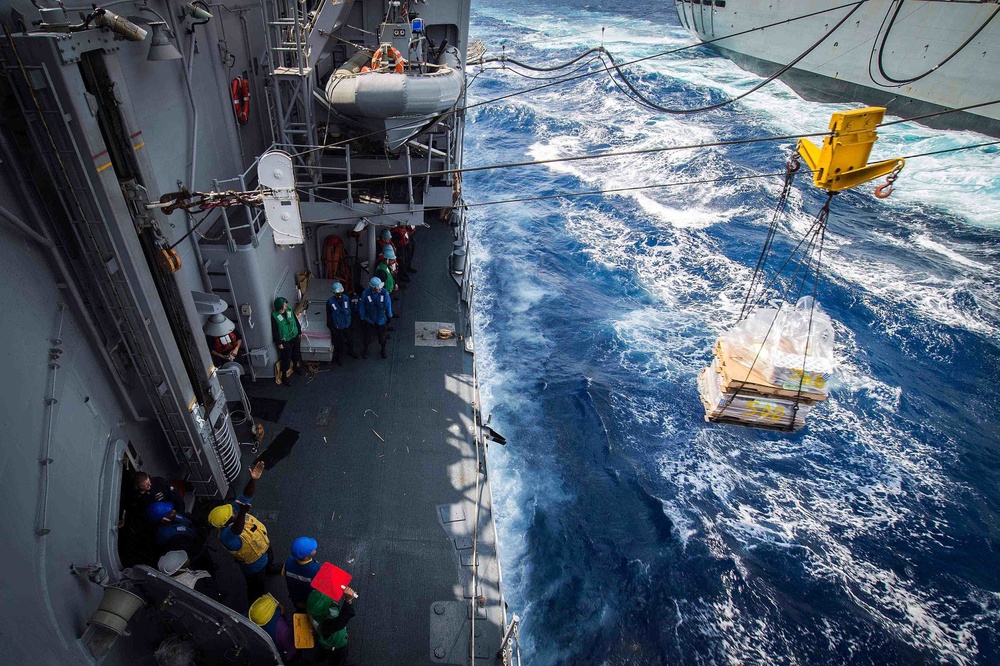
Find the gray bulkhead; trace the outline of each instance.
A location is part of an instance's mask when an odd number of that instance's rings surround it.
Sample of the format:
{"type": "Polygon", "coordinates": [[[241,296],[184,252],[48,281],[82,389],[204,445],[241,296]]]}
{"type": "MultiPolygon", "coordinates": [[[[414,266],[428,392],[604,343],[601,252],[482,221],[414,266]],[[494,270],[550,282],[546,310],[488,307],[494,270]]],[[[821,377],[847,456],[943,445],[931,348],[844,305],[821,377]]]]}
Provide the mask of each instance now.
{"type": "MultiPolygon", "coordinates": [[[[98,123],[96,97],[86,91],[79,55],[98,59],[111,84],[131,143],[134,165],[150,201],[182,184],[193,189],[211,190],[213,177],[242,172],[245,154],[252,160],[270,141],[270,126],[260,108],[248,125],[236,130],[228,90],[228,68],[218,66],[222,58],[233,63],[231,72],[250,72],[256,101],[263,99],[264,49],[261,31],[245,30],[247,15],[261,17],[259,5],[221,14],[217,20],[195,28],[194,39],[177,17],[177,3],[149,3],[173,25],[185,60],[146,61],[149,44],[126,42],[97,29],[73,36],[19,35],[12,10],[36,31],[39,11],[28,2],[0,2],[0,17],[14,33],[22,63],[42,106],[54,99],[61,112],[46,112],[69,170],[80,179],[78,191],[88,218],[108,231],[103,257],[112,272],[127,275],[126,300],[142,327],[135,327],[171,412],[182,417],[170,426],[201,462],[188,464],[175,458],[158,417],[141,385],[144,372],[135,361],[136,348],[115,338],[109,320],[115,317],[81,256],[86,254],[56,196],[72,199],[52,160],[45,157],[26,126],[39,124],[37,115],[22,114],[11,86],[21,86],[21,102],[33,111],[21,69],[9,48],[3,48],[3,127],[0,145],[0,264],[3,268],[3,359],[0,497],[5,505],[2,622],[18,632],[4,632],[0,649],[8,663],[62,664],[91,662],[81,641],[89,614],[101,599],[101,588],[86,577],[113,582],[120,576],[116,534],[123,461],[127,458],[146,471],[171,478],[190,478],[195,465],[203,476],[199,494],[225,494],[230,481],[213,447],[212,423],[229,418],[201,330],[205,318],[197,312],[190,292],[205,290],[194,234],[176,246],[183,265],[173,277],[179,297],[175,311],[194,344],[179,339],[178,323],[168,316],[135,231],[136,220],[98,123]],[[195,123],[183,65],[192,53],[191,88],[198,112],[197,141],[189,141],[195,123]],[[191,366],[204,374],[203,383],[191,378],[191,366]],[[69,134],[58,136],[61,121],[69,134]]],[[[151,214],[169,243],[177,242],[190,229],[182,211],[169,216],[151,214]]]]}
{"type": "MultiPolygon", "coordinates": [[[[4,272],[2,345],[4,361],[0,501],[5,509],[4,592],[0,621],[18,632],[2,632],[0,650],[11,663],[93,663],[82,641],[89,613],[101,599],[101,588],[87,577],[114,584],[121,575],[116,549],[122,467],[126,460],[151,474],[199,480],[199,495],[225,495],[233,478],[214,431],[229,415],[201,330],[207,315],[198,311],[192,292],[216,292],[245,337],[253,376],[271,377],[276,356],[270,333],[270,302],[278,295],[293,297],[295,272],[306,267],[321,276],[323,239],[332,234],[344,235],[364,218],[372,222],[360,242],[370,266],[376,227],[423,219],[421,205],[450,205],[452,188],[417,182],[408,195],[374,202],[343,195],[332,201],[302,194],[307,243],[297,248],[276,248],[266,224],[225,236],[219,211],[194,233],[195,216],[145,211],[141,204],[183,187],[198,191],[229,188],[273,142],[275,107],[267,102],[270,77],[263,2],[213,6],[214,19],[203,24],[179,13],[179,1],[148,3],[169,24],[183,59],[147,62],[148,42],[127,42],[95,29],[73,35],[37,34],[38,9],[26,0],[0,0],[0,19],[11,28],[22,64],[7,47],[0,54],[6,77],[0,147],[0,264],[4,272]],[[162,285],[140,236],[152,227],[177,249],[182,266],[162,285]],[[252,91],[249,123],[235,124],[228,83],[236,76],[246,76],[252,91]],[[80,241],[87,221],[101,226],[106,236],[90,251],[80,241]],[[88,91],[88,66],[110,87],[102,96],[88,91]],[[43,143],[52,137],[73,182],[63,182],[60,162],[43,143]],[[117,321],[113,306],[124,297],[131,314],[117,321]],[[134,341],[123,342],[116,330],[130,326],[134,341]],[[35,103],[53,128],[43,132],[35,103]],[[31,34],[18,34],[17,15],[31,34]],[[105,116],[117,116],[110,130],[105,116]],[[73,198],[85,198],[80,211],[73,198]]],[[[418,138],[432,148],[425,157],[360,155],[350,165],[349,178],[439,169],[460,158],[461,124],[418,138]]],[[[468,0],[437,0],[418,7],[436,41],[448,40],[465,57],[469,17],[468,0]]],[[[384,3],[357,1],[351,7],[347,23],[375,33],[384,18],[384,3]]],[[[355,51],[330,43],[316,60],[320,81],[355,51]]],[[[127,640],[104,663],[140,663],[127,640]]],[[[114,5],[119,13],[157,20],[139,2],[114,5]]],[[[330,156],[319,166],[347,170],[349,158],[330,156]]],[[[332,137],[346,118],[321,118],[332,137]]],[[[367,41],[363,32],[344,30],[347,40],[367,41]]],[[[88,7],[68,11],[71,23],[88,7]]]]}

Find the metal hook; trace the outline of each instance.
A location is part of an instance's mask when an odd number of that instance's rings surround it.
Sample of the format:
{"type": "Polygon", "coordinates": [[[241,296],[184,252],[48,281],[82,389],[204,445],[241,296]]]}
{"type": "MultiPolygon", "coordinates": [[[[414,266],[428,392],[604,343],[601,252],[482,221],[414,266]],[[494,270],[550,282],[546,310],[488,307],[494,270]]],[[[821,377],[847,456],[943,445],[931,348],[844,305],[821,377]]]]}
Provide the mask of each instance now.
{"type": "Polygon", "coordinates": [[[876,198],[883,199],[887,198],[892,194],[894,187],[894,183],[897,179],[902,167],[898,165],[893,171],[886,176],[886,183],[883,184],[876,187],[874,191],[874,195],[876,198]]]}

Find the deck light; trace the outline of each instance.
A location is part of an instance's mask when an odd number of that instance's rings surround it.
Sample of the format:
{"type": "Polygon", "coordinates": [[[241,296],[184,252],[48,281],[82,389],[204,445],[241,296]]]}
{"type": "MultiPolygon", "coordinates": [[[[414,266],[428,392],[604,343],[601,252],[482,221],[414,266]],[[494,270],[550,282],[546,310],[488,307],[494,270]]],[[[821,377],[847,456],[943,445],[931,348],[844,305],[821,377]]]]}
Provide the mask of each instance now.
{"type": "Polygon", "coordinates": [[[172,35],[166,23],[161,21],[158,21],[147,24],[152,33],[150,39],[150,48],[147,57],[147,61],[157,61],[179,59],[183,56],[173,43],[172,39],[172,35]]]}

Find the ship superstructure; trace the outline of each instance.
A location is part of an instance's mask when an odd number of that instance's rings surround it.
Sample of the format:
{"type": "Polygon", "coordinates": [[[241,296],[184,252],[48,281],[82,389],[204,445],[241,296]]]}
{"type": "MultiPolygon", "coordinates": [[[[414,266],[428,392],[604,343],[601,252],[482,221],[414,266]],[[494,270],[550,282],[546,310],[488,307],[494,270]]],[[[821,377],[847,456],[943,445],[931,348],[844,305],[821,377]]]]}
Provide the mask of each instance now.
{"type": "Polygon", "coordinates": [[[995,64],[1000,53],[1000,4],[995,0],[872,0],[840,3],[818,0],[775,2],[768,0],[674,0],[681,25],[744,68],[767,77],[780,72],[780,78],[808,100],[854,102],[887,107],[891,114],[909,118],[972,106],[965,111],[944,113],[921,120],[929,125],[951,129],[968,129],[1000,137],[1000,104],[975,106],[996,100],[1000,74],[995,64]]]}
{"type": "Polygon", "coordinates": [[[479,409],[471,317],[472,295],[460,179],[449,172],[461,167],[469,0],[410,1],[339,0],[220,3],[119,0],[102,7],[13,0],[2,4],[0,170],[0,223],[4,316],[3,444],[4,624],[1,652],[11,664],[155,663],[155,650],[196,649],[199,663],[281,664],[268,636],[245,617],[245,599],[222,605],[172,582],[126,543],[141,526],[127,510],[131,473],[139,470],[183,481],[189,500],[206,506],[236,493],[254,456],[251,422],[265,426],[268,440],[288,427],[299,435],[295,451],[267,472],[255,508],[282,559],[292,538],[307,532],[319,540],[322,556],[353,572],[360,597],[358,617],[351,626],[352,663],[490,663],[513,655],[503,636],[517,635],[505,614],[486,463],[487,435],[479,409]],[[323,306],[335,277],[354,291],[375,271],[377,239],[383,229],[416,226],[418,278],[399,295],[390,358],[333,366],[323,306]],[[272,301],[280,295],[296,305],[303,332],[303,357],[325,369],[290,389],[275,383],[277,353],[269,324],[272,301]],[[234,363],[213,362],[202,327],[220,312],[233,321],[244,346],[234,363]],[[283,410],[253,414],[259,404],[280,404],[283,410]]]}

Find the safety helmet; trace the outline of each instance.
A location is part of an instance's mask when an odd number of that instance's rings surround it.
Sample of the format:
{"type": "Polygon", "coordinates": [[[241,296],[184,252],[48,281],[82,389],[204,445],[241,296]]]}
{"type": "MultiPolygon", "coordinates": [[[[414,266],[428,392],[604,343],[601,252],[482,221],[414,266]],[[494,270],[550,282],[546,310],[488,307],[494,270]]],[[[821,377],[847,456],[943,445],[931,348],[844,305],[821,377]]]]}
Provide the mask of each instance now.
{"type": "Polygon", "coordinates": [[[226,504],[215,507],[210,513],[208,518],[210,523],[215,527],[220,528],[227,524],[233,515],[234,512],[231,504],[226,504]]]}
{"type": "Polygon", "coordinates": [[[150,505],[147,510],[147,517],[154,522],[158,522],[169,515],[174,509],[172,504],[168,502],[157,502],[150,505]]]}
{"type": "Polygon", "coordinates": [[[283,297],[278,297],[273,301],[274,311],[280,311],[283,305],[289,301],[283,297]]]}
{"type": "Polygon", "coordinates": [[[211,315],[208,322],[204,327],[204,332],[207,336],[220,337],[228,334],[235,330],[235,324],[224,315],[220,313],[211,315]]]}
{"type": "Polygon", "coordinates": [[[318,545],[315,539],[308,537],[298,537],[291,543],[291,553],[296,559],[301,560],[308,558],[317,550],[318,545]]]}
{"type": "Polygon", "coordinates": [[[339,281],[335,281],[331,286],[331,289],[334,294],[339,294],[344,293],[345,290],[343,285],[339,281]]]}
{"type": "Polygon", "coordinates": [[[392,246],[386,245],[383,249],[383,257],[388,260],[395,260],[396,258],[395,252],[392,246]]]}
{"type": "Polygon", "coordinates": [[[274,616],[278,606],[277,600],[270,594],[265,594],[259,598],[250,606],[248,615],[252,622],[259,626],[265,626],[274,616]]]}
{"type": "Polygon", "coordinates": [[[385,240],[391,240],[392,236],[391,231],[388,229],[384,229],[381,233],[381,238],[385,240]]]}
{"type": "Polygon", "coordinates": [[[377,277],[372,277],[369,283],[370,287],[374,289],[380,289],[383,287],[383,283],[381,279],[377,277]]]}
{"type": "Polygon", "coordinates": [[[182,550],[169,551],[161,557],[158,562],[158,569],[163,573],[171,576],[183,567],[189,558],[187,553],[182,550]]]}

